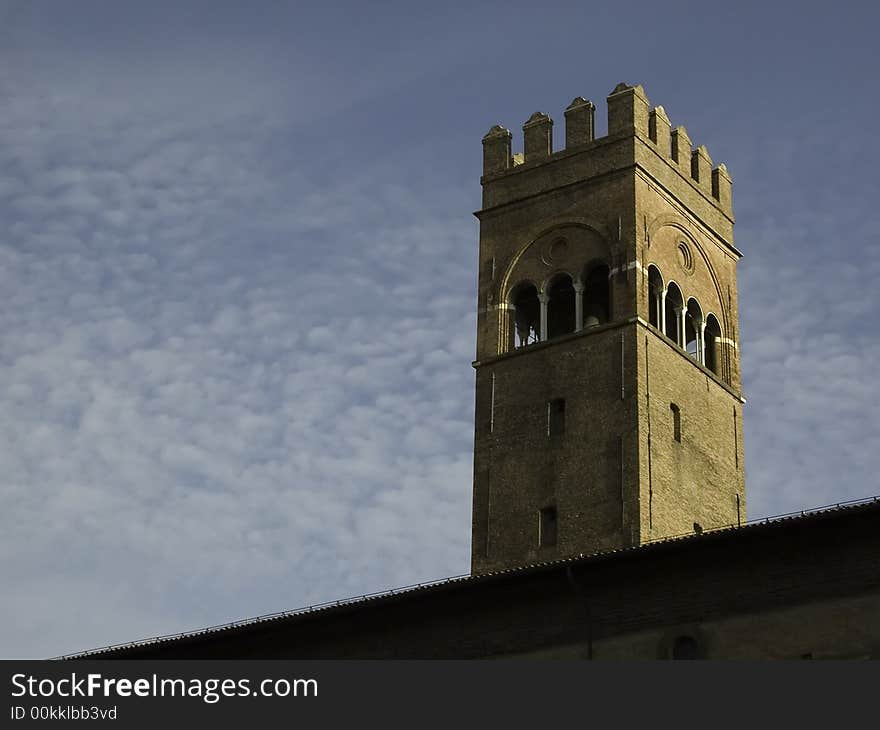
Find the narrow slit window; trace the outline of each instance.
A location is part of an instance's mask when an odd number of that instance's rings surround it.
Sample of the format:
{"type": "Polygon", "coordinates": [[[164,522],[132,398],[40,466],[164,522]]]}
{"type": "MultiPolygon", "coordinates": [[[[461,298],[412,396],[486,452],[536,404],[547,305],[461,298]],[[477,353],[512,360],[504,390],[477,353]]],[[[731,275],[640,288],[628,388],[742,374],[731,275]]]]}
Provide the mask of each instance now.
{"type": "Polygon", "coordinates": [[[540,510],[539,517],[539,546],[545,547],[557,545],[558,525],[557,511],[555,506],[549,506],[540,510]]]}
{"type": "Polygon", "coordinates": [[[673,437],[676,442],[681,442],[681,418],[680,409],[678,405],[674,403],[670,403],[670,409],[672,414],[673,424],[673,437]]]}
{"type": "Polygon", "coordinates": [[[553,399],[548,402],[547,432],[550,439],[559,439],[565,432],[565,399],[553,399]]]}

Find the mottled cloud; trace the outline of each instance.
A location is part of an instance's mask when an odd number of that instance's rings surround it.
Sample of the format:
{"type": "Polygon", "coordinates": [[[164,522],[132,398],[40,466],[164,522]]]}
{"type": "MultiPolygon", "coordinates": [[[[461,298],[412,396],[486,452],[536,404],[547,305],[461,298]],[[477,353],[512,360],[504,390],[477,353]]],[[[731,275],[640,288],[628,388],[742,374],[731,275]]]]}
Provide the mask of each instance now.
{"type": "Polygon", "coordinates": [[[474,243],[467,196],[452,191],[445,196],[457,216],[449,221],[399,182],[394,169],[378,165],[345,172],[323,184],[314,173],[321,159],[300,157],[287,169],[273,163],[274,150],[285,147],[290,122],[229,113],[218,123],[157,108],[144,118],[120,108],[93,122],[75,113],[84,99],[53,95],[18,106],[0,122],[0,212],[7,232],[0,244],[0,283],[3,287],[0,425],[5,497],[2,572],[17,588],[3,610],[6,655],[49,654],[463,572],[467,568],[472,422],[473,282],[474,243]]]}
{"type": "MultiPolygon", "coordinates": [[[[223,6],[199,19],[79,2],[76,13],[34,3],[0,3],[0,292],[0,495],[0,576],[9,589],[0,611],[0,654],[43,657],[467,572],[469,552],[477,227],[469,212],[479,206],[479,136],[500,117],[513,128],[550,94],[560,110],[575,93],[599,98],[621,80],[560,63],[579,37],[576,23],[542,27],[559,74],[535,70],[517,42],[516,19],[475,18],[467,27],[451,18],[362,18],[375,33],[348,32],[345,13],[274,15],[223,6]]],[[[877,493],[877,337],[872,320],[878,309],[877,187],[867,172],[877,167],[877,152],[822,133],[833,120],[815,107],[756,137],[720,118],[704,117],[699,136],[728,140],[725,158],[734,174],[738,245],[746,254],[739,270],[748,498],[752,517],[877,493]]],[[[646,78],[647,91],[675,115],[677,91],[667,78],[655,92],[646,78]]],[[[840,133],[857,139],[864,130],[855,111],[833,121],[840,133]]]]}

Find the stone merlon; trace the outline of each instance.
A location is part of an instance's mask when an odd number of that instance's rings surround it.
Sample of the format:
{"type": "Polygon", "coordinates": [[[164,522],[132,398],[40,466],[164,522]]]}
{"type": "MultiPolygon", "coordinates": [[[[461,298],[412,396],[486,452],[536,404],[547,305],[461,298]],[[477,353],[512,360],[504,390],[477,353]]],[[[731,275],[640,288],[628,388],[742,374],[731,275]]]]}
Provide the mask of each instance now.
{"type": "Polygon", "coordinates": [[[510,131],[501,125],[494,125],[483,138],[484,154],[483,174],[485,179],[548,163],[576,153],[589,154],[604,142],[634,137],[652,146],[658,155],[706,195],[728,216],[732,215],[731,198],[731,177],[723,164],[713,168],[711,156],[704,144],[694,148],[686,128],[681,125],[673,126],[664,108],[658,105],[652,108],[642,86],[619,83],[607,98],[607,136],[598,138],[595,134],[595,105],[585,97],[577,96],[565,110],[565,149],[554,152],[552,144],[553,118],[542,112],[534,112],[523,125],[523,153],[512,155],[510,131]]]}

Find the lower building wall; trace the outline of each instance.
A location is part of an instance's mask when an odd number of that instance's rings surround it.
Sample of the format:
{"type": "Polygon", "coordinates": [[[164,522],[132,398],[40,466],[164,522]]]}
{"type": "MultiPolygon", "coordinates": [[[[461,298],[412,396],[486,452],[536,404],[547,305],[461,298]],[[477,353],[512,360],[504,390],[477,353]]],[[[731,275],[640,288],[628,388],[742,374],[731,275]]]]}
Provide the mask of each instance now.
{"type": "Polygon", "coordinates": [[[780,609],[727,617],[707,621],[681,624],[616,636],[591,642],[581,642],[536,651],[499,656],[494,658],[521,659],[676,659],[675,651],[676,641],[685,640],[680,646],[692,646],[698,659],[880,659],[880,593],[861,596],[828,600],[780,609]]]}
{"type": "Polygon", "coordinates": [[[104,652],[100,658],[464,659],[533,657],[537,658],[654,659],[671,657],[678,638],[686,637],[684,649],[701,658],[835,658],[880,657],[880,500],[855,507],[725,530],[603,554],[466,579],[243,626],[104,652]]]}

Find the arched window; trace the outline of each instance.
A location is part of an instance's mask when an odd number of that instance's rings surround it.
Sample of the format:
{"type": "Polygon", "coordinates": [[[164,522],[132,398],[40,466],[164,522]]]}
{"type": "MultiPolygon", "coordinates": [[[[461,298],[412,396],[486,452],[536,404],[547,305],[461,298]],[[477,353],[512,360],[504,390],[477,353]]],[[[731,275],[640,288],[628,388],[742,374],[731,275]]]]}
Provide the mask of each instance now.
{"type": "Polygon", "coordinates": [[[697,642],[693,636],[683,635],[676,638],[673,644],[672,651],[672,659],[677,660],[694,660],[699,658],[698,653],[698,646],[697,642]]]}
{"type": "Polygon", "coordinates": [[[551,339],[575,331],[575,292],[571,277],[567,274],[559,274],[551,280],[547,288],[547,338],[551,339]]]}
{"type": "Polygon", "coordinates": [[[703,358],[701,333],[703,320],[702,310],[699,304],[694,298],[688,299],[685,318],[685,349],[688,355],[699,362],[702,362],[703,358]]]}
{"type": "Polygon", "coordinates": [[[721,377],[721,330],[717,319],[714,314],[710,314],[706,317],[705,338],[704,350],[705,352],[705,366],[717,375],[721,377]]]}
{"type": "Polygon", "coordinates": [[[664,333],[681,347],[684,347],[683,316],[683,298],[680,290],[674,282],[668,284],[665,300],[665,314],[664,333]]]}
{"type": "Polygon", "coordinates": [[[658,268],[651,264],[648,268],[648,294],[649,322],[653,327],[661,328],[662,314],[663,283],[662,276],[658,268]]]}
{"type": "Polygon", "coordinates": [[[516,286],[510,297],[510,305],[513,310],[511,317],[512,324],[511,331],[512,346],[517,349],[539,341],[540,337],[540,305],[536,287],[528,282],[524,282],[516,286]]]}
{"type": "Polygon", "coordinates": [[[606,264],[594,264],[586,267],[584,279],[583,327],[586,329],[609,322],[611,313],[610,301],[609,268],[606,264]]]}

